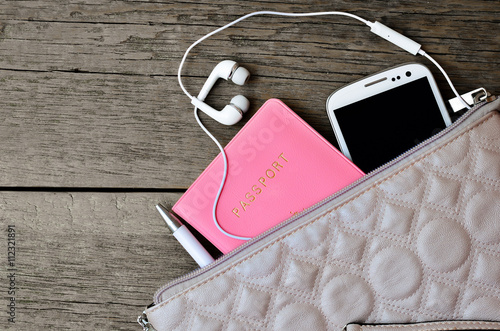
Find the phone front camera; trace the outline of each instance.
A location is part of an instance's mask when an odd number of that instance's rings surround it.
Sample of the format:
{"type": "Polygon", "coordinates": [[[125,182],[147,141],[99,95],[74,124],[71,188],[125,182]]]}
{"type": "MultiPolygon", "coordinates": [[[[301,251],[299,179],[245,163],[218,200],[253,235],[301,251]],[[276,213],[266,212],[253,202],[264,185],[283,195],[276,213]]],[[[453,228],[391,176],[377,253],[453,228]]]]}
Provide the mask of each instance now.
{"type": "Polygon", "coordinates": [[[407,71],[406,74],[407,77],[410,77],[411,76],[411,72],[409,71],[407,71]]]}

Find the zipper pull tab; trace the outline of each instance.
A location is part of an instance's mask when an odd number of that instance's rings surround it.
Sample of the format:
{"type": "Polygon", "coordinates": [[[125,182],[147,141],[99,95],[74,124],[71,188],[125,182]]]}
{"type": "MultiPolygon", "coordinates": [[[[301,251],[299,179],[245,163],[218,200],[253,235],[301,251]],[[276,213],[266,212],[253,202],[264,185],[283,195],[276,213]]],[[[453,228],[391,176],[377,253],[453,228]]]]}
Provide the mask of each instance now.
{"type": "MultiPolygon", "coordinates": [[[[496,98],[491,99],[491,94],[486,91],[486,89],[482,87],[464,94],[460,96],[472,107],[481,102],[486,100],[488,102],[492,101],[496,98]]],[[[465,108],[461,101],[458,97],[453,98],[448,101],[454,112],[462,111],[465,108]]]]}
{"type": "Polygon", "coordinates": [[[146,314],[144,310],[143,313],[139,316],[138,317],[137,321],[141,326],[143,329],[143,331],[156,331],[152,325],[149,322],[146,314]]]}

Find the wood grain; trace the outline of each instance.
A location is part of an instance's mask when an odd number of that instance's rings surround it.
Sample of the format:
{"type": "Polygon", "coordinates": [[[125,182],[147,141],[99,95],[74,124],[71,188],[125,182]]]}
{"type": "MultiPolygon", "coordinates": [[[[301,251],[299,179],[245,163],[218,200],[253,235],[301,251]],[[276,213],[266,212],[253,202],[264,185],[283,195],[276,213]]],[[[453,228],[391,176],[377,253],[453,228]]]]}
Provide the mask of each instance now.
{"type": "MultiPolygon", "coordinates": [[[[63,330],[133,330],[139,328],[135,321],[138,315],[152,300],[154,292],[169,281],[195,269],[196,265],[169,232],[153,206],[157,203],[172,204],[181,195],[177,194],[125,193],[5,192],[0,194],[1,211],[2,247],[7,248],[7,225],[14,225],[16,230],[15,280],[18,289],[14,296],[16,300],[16,325],[8,324],[6,314],[7,294],[2,295],[2,317],[0,321],[0,329],[5,330],[7,326],[14,326],[15,330],[35,329],[40,330],[58,329],[63,330]]],[[[2,288],[6,288],[8,274],[2,266],[2,288]]]]}
{"type": "MultiPolygon", "coordinates": [[[[195,124],[189,102],[178,86],[175,75],[183,52],[197,38],[241,15],[261,8],[292,11],[331,10],[332,4],[298,2],[291,3],[231,2],[137,2],[119,1],[54,3],[45,1],[9,1],[0,4],[0,107],[3,119],[0,123],[0,149],[5,153],[0,163],[0,186],[41,186],[186,188],[217,154],[217,149],[195,124]]],[[[410,61],[426,63],[432,68],[446,98],[452,96],[441,75],[425,59],[411,56],[373,35],[360,23],[344,17],[294,18],[273,18],[265,16],[252,18],[210,39],[195,49],[184,70],[186,87],[195,94],[215,64],[224,58],[235,58],[254,73],[249,85],[242,88],[221,82],[207,101],[221,109],[235,93],[243,93],[252,100],[251,115],[268,98],[279,97],[330,141],[335,142],[324,108],[325,100],[333,90],[353,80],[387,67],[410,61]]],[[[464,92],[482,85],[495,93],[499,62],[498,1],[436,1],[430,9],[424,1],[355,2],[339,1],[333,9],[348,10],[372,20],[380,20],[422,43],[448,71],[458,90],[464,92]]],[[[225,144],[242,126],[226,128],[207,119],[208,126],[225,144]]]]}

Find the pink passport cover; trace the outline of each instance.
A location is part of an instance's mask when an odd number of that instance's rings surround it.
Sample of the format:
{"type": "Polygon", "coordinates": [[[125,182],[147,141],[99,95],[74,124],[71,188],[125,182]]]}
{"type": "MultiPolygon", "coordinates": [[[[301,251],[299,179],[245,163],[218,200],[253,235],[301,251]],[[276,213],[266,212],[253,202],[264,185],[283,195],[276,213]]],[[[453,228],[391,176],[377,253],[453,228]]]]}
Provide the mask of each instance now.
{"type": "MultiPolygon", "coordinates": [[[[226,182],[217,207],[217,218],[221,227],[230,234],[246,237],[254,237],[306,208],[311,206],[360,178],[364,173],[283,103],[277,99],[269,99],[229,143],[225,148],[229,166],[226,182]]],[[[190,187],[174,206],[173,210],[181,217],[188,222],[225,254],[245,242],[231,238],[219,231],[215,225],[212,216],[213,203],[221,181],[224,167],[222,155],[220,153],[190,187]]]]}

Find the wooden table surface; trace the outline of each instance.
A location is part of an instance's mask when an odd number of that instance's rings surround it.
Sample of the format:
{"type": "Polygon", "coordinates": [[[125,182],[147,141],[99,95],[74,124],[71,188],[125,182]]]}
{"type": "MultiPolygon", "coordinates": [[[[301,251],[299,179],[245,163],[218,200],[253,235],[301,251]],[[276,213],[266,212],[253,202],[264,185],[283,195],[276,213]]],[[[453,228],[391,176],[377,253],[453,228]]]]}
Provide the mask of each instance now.
{"type": "MultiPolygon", "coordinates": [[[[159,202],[171,206],[217,154],[217,148],[196,124],[189,101],[178,86],[176,75],[180,60],[187,47],[199,37],[247,13],[258,10],[273,10],[298,12],[344,10],[373,21],[378,20],[414,39],[444,67],[461,93],[483,86],[494,94],[499,93],[500,1],[445,0],[441,1],[396,0],[382,1],[202,1],[113,1],[109,0],[21,1],[0,1],[0,218],[2,234],[0,329],[25,330],[138,330],[137,315],[151,302],[154,291],[163,284],[196,268],[195,264],[168,232],[154,207],[159,202]],[[8,321],[12,311],[15,323],[8,321]],[[15,258],[10,254],[15,243],[15,258]]],[[[194,49],[183,70],[186,89],[196,94],[214,66],[223,59],[234,59],[249,69],[253,76],[244,88],[224,82],[217,84],[207,101],[219,110],[236,94],[245,94],[253,103],[244,121],[233,127],[225,127],[201,115],[208,127],[225,145],[267,98],[280,98],[328,140],[337,145],[325,111],[325,100],[333,90],[354,80],[394,65],[412,61],[426,64],[434,74],[445,99],[453,96],[436,68],[422,57],[414,57],[370,33],[367,26],[345,17],[285,18],[262,16],[249,19],[213,37],[194,49]]]]}

